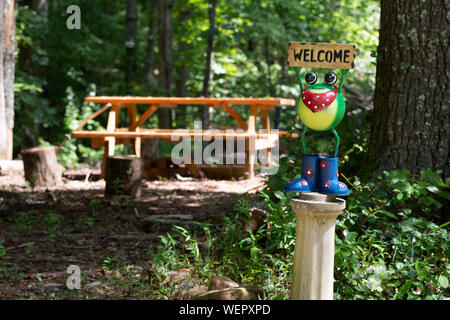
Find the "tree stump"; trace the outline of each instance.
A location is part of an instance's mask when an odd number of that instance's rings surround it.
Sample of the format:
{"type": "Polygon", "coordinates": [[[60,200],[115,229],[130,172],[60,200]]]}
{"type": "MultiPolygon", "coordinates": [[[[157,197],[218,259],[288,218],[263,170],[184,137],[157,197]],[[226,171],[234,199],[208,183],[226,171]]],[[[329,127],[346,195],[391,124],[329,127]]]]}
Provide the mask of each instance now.
{"type": "Polygon", "coordinates": [[[30,149],[22,150],[21,154],[23,162],[25,179],[30,183],[32,187],[38,186],[43,187],[53,187],[62,184],[62,171],[61,167],[57,161],[56,154],[54,145],[47,147],[38,147],[30,149]]]}
{"type": "Polygon", "coordinates": [[[115,195],[129,195],[135,198],[139,198],[142,190],[141,183],[143,176],[143,162],[142,158],[134,156],[110,156],[106,158],[105,179],[106,183],[105,190],[105,197],[109,197],[115,195]]]}

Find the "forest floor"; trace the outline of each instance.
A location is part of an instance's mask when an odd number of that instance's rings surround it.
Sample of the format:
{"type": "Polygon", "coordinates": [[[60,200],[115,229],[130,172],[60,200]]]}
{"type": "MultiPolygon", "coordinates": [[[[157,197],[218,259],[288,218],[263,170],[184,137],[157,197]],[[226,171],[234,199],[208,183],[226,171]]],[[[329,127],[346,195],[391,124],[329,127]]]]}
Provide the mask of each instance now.
{"type": "MultiPolygon", "coordinates": [[[[152,291],[154,286],[144,284],[154,282],[154,268],[149,261],[162,237],[172,232],[173,226],[206,221],[211,224],[224,223],[221,214],[231,214],[237,199],[246,194],[251,199],[257,189],[264,184],[263,178],[258,177],[252,180],[225,181],[221,180],[198,180],[182,181],[171,179],[144,182],[142,195],[137,201],[123,195],[108,199],[104,197],[105,181],[80,181],[65,179],[63,186],[49,190],[36,188],[32,189],[21,176],[0,176],[0,299],[152,299],[156,298],[171,299],[187,298],[186,296],[168,293],[156,295],[152,291]],[[81,289],[71,290],[67,288],[67,280],[71,274],[67,272],[68,265],[77,265],[81,271],[81,289]]],[[[180,276],[180,270],[174,270],[164,275],[171,278],[180,276]]],[[[157,281],[169,281],[158,276],[157,281]]]]}

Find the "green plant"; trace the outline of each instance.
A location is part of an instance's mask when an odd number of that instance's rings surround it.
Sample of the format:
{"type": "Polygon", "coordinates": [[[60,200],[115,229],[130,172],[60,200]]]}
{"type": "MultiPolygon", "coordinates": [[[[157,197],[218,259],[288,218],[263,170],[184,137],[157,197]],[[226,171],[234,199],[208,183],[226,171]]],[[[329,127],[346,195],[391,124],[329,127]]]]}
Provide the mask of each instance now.
{"type": "Polygon", "coordinates": [[[42,228],[43,228],[44,233],[48,235],[52,239],[54,239],[57,233],[61,228],[61,227],[64,222],[64,217],[59,214],[55,211],[48,211],[48,212],[43,218],[40,223],[42,228]]]}
{"type": "Polygon", "coordinates": [[[7,255],[7,251],[1,243],[0,244],[0,279],[7,280],[16,280],[16,274],[18,269],[17,265],[10,261],[11,257],[7,255]]]}
{"type": "Polygon", "coordinates": [[[36,212],[37,211],[31,210],[29,211],[20,213],[19,217],[14,218],[14,230],[20,233],[26,233],[32,230],[34,224],[36,220],[35,216],[36,212]]]}
{"type": "Polygon", "coordinates": [[[424,170],[417,178],[405,169],[386,173],[376,183],[361,184],[354,178],[354,193],[348,200],[347,209],[337,223],[336,230],[336,254],[335,258],[336,298],[345,299],[441,299],[449,296],[450,292],[446,280],[449,276],[448,258],[450,245],[448,234],[448,222],[442,221],[442,217],[438,214],[443,202],[449,201],[448,187],[437,174],[429,170],[424,170]]]}

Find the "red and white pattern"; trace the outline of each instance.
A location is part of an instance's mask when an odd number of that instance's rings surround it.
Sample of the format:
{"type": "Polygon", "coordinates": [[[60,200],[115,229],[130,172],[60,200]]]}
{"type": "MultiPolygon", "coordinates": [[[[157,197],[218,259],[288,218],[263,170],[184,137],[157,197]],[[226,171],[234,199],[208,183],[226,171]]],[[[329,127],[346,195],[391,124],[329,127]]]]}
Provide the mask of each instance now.
{"type": "Polygon", "coordinates": [[[339,184],[338,182],[338,186],[341,188],[339,189],[345,189],[346,185],[345,187],[345,184],[340,182],[339,184]]]}
{"type": "Polygon", "coordinates": [[[330,106],[337,97],[337,92],[338,88],[336,85],[333,89],[323,93],[313,93],[307,88],[303,91],[302,96],[302,100],[305,105],[313,112],[317,112],[325,109],[330,106]]]}
{"type": "Polygon", "coordinates": [[[310,168],[308,168],[305,172],[305,173],[307,177],[311,177],[313,173],[313,170],[310,168]]]}
{"type": "Polygon", "coordinates": [[[321,161],[320,163],[320,167],[323,168],[327,167],[326,166],[326,162],[325,161],[321,161]]]}
{"type": "Polygon", "coordinates": [[[308,184],[309,183],[305,180],[301,180],[302,187],[303,186],[307,186],[308,184]]]}
{"type": "Polygon", "coordinates": [[[330,183],[328,181],[324,186],[325,188],[329,188],[330,187],[330,183]]]}

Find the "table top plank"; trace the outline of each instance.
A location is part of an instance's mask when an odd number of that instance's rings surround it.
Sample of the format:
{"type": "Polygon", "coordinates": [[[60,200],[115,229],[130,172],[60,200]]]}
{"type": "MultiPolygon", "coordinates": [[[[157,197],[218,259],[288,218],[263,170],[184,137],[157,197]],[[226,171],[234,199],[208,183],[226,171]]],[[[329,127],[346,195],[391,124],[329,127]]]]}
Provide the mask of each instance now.
{"type": "Polygon", "coordinates": [[[222,97],[218,98],[204,97],[171,97],[131,96],[94,96],[90,97],[86,97],[85,102],[102,103],[125,103],[146,104],[162,104],[166,103],[171,104],[209,104],[213,107],[221,107],[220,104],[224,103],[240,105],[257,105],[260,107],[274,106],[278,105],[289,106],[295,106],[295,99],[275,98],[271,97],[267,98],[259,98],[247,97],[243,98],[235,97],[222,97]]]}

